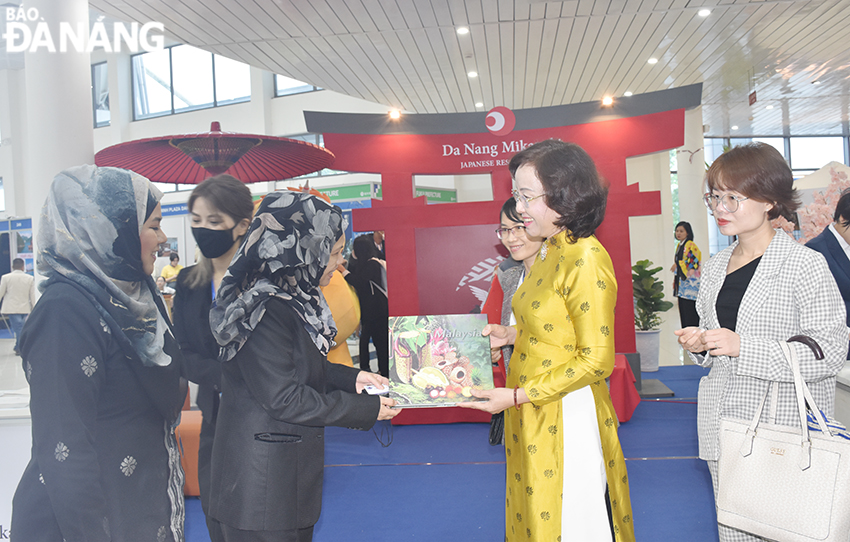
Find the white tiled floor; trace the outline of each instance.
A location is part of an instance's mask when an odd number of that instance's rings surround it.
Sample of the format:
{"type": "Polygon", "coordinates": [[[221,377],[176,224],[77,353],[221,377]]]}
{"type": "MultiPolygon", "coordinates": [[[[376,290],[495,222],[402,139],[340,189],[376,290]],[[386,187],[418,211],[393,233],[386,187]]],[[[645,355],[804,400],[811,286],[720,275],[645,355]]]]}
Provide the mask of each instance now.
{"type": "Polygon", "coordinates": [[[20,357],[14,354],[13,350],[14,344],[14,339],[0,339],[0,390],[15,390],[25,388],[27,384],[22,365],[22,361],[20,357]]]}

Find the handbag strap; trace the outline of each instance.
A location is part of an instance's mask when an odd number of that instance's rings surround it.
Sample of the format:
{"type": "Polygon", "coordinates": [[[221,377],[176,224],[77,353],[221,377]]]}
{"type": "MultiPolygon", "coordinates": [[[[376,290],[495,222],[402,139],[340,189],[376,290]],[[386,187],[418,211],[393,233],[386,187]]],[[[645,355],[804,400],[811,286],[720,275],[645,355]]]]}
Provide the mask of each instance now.
{"type": "MultiPolygon", "coordinates": [[[[795,349],[789,344],[783,341],[780,346],[786,359],[791,367],[793,376],[798,413],[800,417],[801,451],[799,466],[803,471],[811,466],[811,439],[807,422],[806,407],[807,402],[812,411],[822,432],[831,436],[833,436],[814,400],[808,387],[802,377],[795,349]]],[[[768,388],[763,395],[747,430],[740,452],[743,456],[748,456],[752,451],[753,443],[768,394],[773,390],[768,388]]],[[[771,414],[775,422],[776,406],[779,392],[774,390],[771,407],[771,414]]]]}
{"type": "MultiPolygon", "coordinates": [[[[783,350],[785,351],[786,357],[792,365],[792,371],[794,371],[795,381],[795,388],[798,394],[801,388],[803,397],[813,414],[817,422],[820,429],[824,434],[833,435],[829,428],[808,387],[802,377],[796,352],[789,343],[782,343],[783,350]],[[799,380],[800,388],[796,388],[796,381],[799,380]]],[[[804,405],[801,411],[801,421],[804,426],[808,427],[804,405]]],[[[801,399],[802,398],[798,397],[798,408],[800,407],[801,399]]],[[[817,359],[823,359],[822,357],[817,359]]]]}

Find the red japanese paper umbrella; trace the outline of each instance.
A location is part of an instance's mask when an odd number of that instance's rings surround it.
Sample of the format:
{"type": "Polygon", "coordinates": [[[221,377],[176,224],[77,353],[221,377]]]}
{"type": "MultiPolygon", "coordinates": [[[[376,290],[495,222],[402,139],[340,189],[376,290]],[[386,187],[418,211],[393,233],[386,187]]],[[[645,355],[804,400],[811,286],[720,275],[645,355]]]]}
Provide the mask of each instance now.
{"type": "Polygon", "coordinates": [[[246,134],[221,131],[219,122],[212,122],[210,132],[150,138],[121,143],[102,150],[95,155],[95,165],[118,167],[131,170],[156,182],[187,184],[198,184],[210,176],[226,172],[245,183],[272,181],[291,178],[317,171],[330,166],[336,157],[330,151],[308,142],[281,137],[246,134]]]}

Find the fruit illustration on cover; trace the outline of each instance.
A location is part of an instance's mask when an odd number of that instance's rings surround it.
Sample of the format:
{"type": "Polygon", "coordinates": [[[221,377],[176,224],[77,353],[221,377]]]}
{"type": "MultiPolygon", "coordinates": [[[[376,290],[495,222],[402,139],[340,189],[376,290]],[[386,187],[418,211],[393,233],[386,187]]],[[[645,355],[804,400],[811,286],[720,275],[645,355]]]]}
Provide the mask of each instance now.
{"type": "Polygon", "coordinates": [[[481,335],[481,330],[487,319],[481,315],[446,315],[438,316],[390,317],[390,338],[392,346],[390,365],[390,393],[401,406],[447,406],[463,401],[474,400],[471,389],[489,389],[493,387],[489,348],[489,339],[481,335]]]}

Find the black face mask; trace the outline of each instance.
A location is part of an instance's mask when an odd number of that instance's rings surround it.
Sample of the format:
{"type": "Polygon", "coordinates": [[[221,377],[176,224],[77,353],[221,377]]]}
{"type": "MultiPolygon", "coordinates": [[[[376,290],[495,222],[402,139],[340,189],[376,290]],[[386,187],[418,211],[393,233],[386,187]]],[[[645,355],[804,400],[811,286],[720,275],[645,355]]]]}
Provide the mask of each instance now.
{"type": "Polygon", "coordinates": [[[208,259],[214,259],[226,254],[234,244],[232,232],[235,227],[234,228],[223,230],[215,230],[206,228],[192,227],[192,233],[202,254],[208,259]]]}

